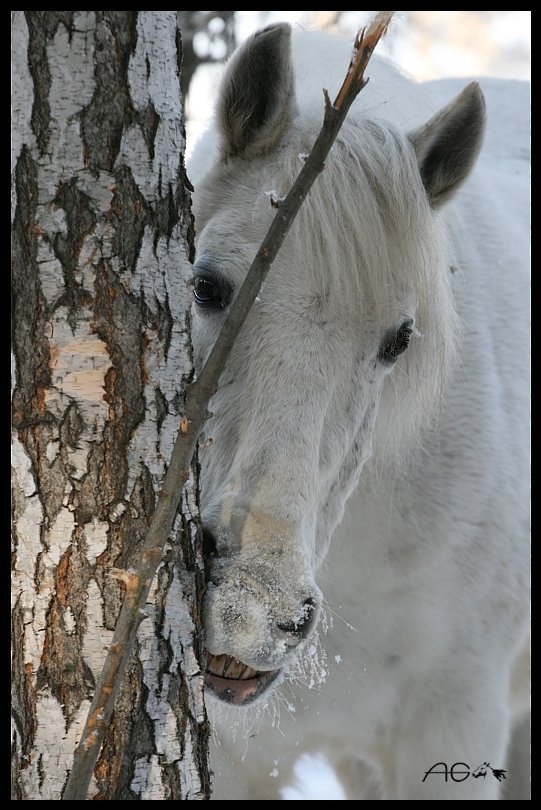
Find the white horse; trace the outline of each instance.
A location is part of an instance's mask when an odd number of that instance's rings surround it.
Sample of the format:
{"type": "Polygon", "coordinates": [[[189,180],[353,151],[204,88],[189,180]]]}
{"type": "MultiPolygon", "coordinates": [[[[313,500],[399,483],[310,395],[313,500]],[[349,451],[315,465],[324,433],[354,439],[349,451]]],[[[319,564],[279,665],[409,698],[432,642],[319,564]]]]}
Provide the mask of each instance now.
{"type": "MultiPolygon", "coordinates": [[[[514,719],[527,709],[529,451],[529,277],[528,88],[521,82],[460,83],[415,84],[375,57],[367,70],[370,81],[356,101],[265,282],[223,372],[201,444],[202,502],[208,583],[204,607],[209,703],[230,708],[211,712],[217,733],[211,761],[216,799],[275,799],[302,751],[325,755],[341,778],[348,798],[417,799],[496,799],[504,777],[517,779],[519,769],[507,757],[514,719]],[[487,96],[489,124],[483,149],[487,96]]],[[[285,197],[322,123],[324,86],[334,96],[348,66],[352,43],[279,24],[255,33],[230,59],[219,92],[214,125],[201,142],[189,170],[195,189],[196,250],[193,338],[197,368],[203,362],[276,211],[268,197],[285,197]]]]}

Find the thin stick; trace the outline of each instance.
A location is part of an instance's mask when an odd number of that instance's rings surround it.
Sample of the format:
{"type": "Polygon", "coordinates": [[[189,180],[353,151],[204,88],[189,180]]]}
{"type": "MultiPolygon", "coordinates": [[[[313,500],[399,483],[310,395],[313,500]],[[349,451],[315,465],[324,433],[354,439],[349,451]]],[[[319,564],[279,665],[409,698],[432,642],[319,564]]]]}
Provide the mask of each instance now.
{"type": "Polygon", "coordinates": [[[340,109],[345,102],[348,109],[354,99],[368,80],[364,78],[364,71],[380,39],[386,32],[395,11],[380,11],[368,27],[359,31],[354,44],[354,51],[346,77],[334,102],[334,107],[340,109]],[[352,90],[356,87],[356,91],[351,98],[352,90]]]}
{"type": "Polygon", "coordinates": [[[228,356],[273,261],[304,199],[320,172],[351,105],[366,82],[364,72],[375,47],[386,30],[394,12],[380,12],[369,26],[356,36],[355,51],[345,79],[333,105],[324,89],[325,107],[323,125],[299,175],[288,194],[283,200],[222,327],[220,334],[197,380],[187,388],[185,410],[159,498],[140,557],[129,570],[116,573],[126,584],[126,593],[114,634],[79,743],[74,755],[74,761],[61,800],[84,800],[104,736],[109,725],[117,694],[132,652],[138,627],[144,617],[144,607],[180,502],[182,488],[188,477],[197,441],[204,423],[209,416],[207,409],[208,403],[218,386],[218,381],[228,356]]]}

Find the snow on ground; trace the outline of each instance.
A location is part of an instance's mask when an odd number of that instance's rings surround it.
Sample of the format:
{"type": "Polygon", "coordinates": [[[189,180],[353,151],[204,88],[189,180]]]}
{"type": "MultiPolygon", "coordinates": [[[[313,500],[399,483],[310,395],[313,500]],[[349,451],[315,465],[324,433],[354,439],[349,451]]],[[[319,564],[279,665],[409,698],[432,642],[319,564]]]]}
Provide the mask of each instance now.
{"type": "Polygon", "coordinates": [[[347,798],[333,770],[323,756],[304,754],[299,757],[294,767],[294,780],[292,784],[282,789],[282,800],[346,800],[347,798]]]}

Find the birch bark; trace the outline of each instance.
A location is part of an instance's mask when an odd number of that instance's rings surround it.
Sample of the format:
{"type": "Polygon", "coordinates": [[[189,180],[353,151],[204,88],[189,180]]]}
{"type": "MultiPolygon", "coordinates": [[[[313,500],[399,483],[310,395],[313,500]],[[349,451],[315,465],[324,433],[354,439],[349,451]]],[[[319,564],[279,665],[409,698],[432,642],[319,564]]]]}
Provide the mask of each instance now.
{"type": "MultiPolygon", "coordinates": [[[[181,40],[174,11],[13,11],[12,18],[12,220],[13,539],[12,636],[13,654],[12,799],[59,800],[123,597],[123,586],[114,569],[126,569],[143,539],[178,428],[185,384],[191,375],[189,263],[194,249],[188,184],[184,168],[184,127],[180,84],[181,40]]],[[[208,730],[199,662],[202,648],[197,608],[203,583],[202,564],[194,542],[198,515],[196,468],[183,493],[182,504],[138,634],[138,642],[94,774],[90,799],[209,799],[207,755],[208,730]]]]}

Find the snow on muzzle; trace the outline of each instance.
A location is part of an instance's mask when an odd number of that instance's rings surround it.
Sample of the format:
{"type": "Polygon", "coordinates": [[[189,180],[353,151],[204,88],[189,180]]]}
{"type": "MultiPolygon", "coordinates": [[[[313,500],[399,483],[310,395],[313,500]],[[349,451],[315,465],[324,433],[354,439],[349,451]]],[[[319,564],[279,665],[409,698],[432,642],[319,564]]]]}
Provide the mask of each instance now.
{"type": "Polygon", "coordinates": [[[311,633],[317,623],[321,601],[321,595],[300,554],[289,555],[264,547],[260,552],[241,552],[233,556],[214,559],[208,570],[208,585],[203,607],[203,619],[207,655],[205,681],[208,691],[221,700],[237,706],[244,706],[254,702],[264,695],[282,671],[296,656],[300,645],[311,633]]]}

